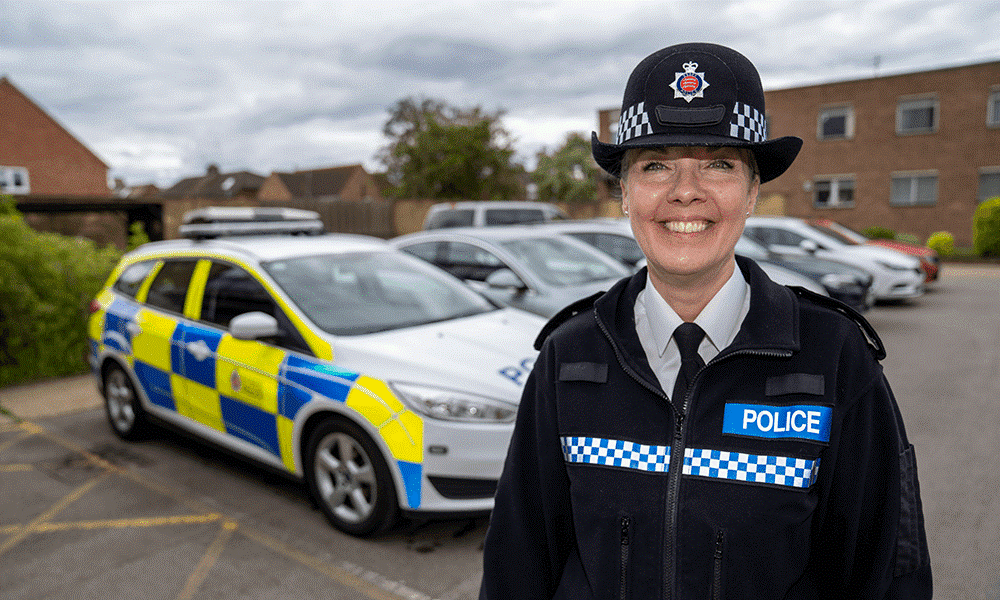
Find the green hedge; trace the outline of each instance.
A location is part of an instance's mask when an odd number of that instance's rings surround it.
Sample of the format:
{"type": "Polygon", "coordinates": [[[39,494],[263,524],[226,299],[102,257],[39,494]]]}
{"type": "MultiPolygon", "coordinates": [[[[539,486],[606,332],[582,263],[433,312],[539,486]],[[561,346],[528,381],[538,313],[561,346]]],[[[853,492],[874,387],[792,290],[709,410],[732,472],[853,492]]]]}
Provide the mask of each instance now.
{"type": "Polygon", "coordinates": [[[939,231],[931,234],[928,238],[926,245],[937,252],[939,256],[944,257],[952,256],[954,253],[954,237],[950,232],[944,231],[939,231]]]}
{"type": "Polygon", "coordinates": [[[1000,257],[1000,197],[994,197],[983,202],[976,208],[973,218],[973,248],[976,254],[985,257],[1000,257]]]}
{"type": "Polygon", "coordinates": [[[896,232],[888,228],[880,226],[871,226],[862,230],[862,234],[869,239],[880,239],[893,240],[896,236],[896,232]]]}
{"type": "Polygon", "coordinates": [[[0,387],[44,378],[85,372],[88,368],[86,356],[88,350],[87,323],[89,303],[101,288],[120,256],[120,251],[112,247],[99,248],[90,240],[39,232],[31,229],[13,207],[13,198],[0,195],[0,387]]]}

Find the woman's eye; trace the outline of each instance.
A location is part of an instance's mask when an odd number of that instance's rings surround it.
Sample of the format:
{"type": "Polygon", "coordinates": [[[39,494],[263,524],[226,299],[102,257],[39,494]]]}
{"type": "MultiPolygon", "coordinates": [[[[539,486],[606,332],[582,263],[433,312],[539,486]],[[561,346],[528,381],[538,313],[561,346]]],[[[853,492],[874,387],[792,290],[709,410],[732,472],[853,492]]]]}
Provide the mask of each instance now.
{"type": "Polygon", "coordinates": [[[716,168],[729,170],[735,167],[732,162],[727,160],[719,159],[712,162],[709,166],[712,168],[716,168]]]}
{"type": "Polygon", "coordinates": [[[661,169],[666,167],[662,163],[658,162],[650,162],[645,164],[642,168],[643,171],[651,171],[661,169]]]}

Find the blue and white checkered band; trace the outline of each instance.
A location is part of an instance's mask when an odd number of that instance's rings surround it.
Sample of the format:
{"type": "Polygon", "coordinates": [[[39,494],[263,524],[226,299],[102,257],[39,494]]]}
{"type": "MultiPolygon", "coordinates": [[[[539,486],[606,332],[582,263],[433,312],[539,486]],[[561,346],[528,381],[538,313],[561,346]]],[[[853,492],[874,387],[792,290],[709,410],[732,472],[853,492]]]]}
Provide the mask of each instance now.
{"type": "Polygon", "coordinates": [[[734,106],[730,129],[730,136],[736,138],[756,143],[766,141],[767,137],[766,132],[766,123],[764,115],[755,108],[747,104],[736,102],[734,106]]]}
{"type": "MultiPolygon", "coordinates": [[[[818,477],[819,459],[813,460],[779,456],[757,455],[706,449],[685,449],[683,475],[760,484],[764,484],[804,489],[811,487],[818,477]]],[[[657,473],[668,473],[671,451],[669,446],[647,445],[628,441],[589,437],[561,437],[565,462],[581,464],[614,467],[657,473]]]]}
{"type": "Polygon", "coordinates": [[[648,135],[653,133],[648,114],[644,109],[644,101],[636,104],[621,112],[617,135],[616,144],[620,144],[634,137],[642,135],[648,135]]]}
{"type": "Polygon", "coordinates": [[[714,450],[696,449],[686,449],[683,474],[697,476],[807,489],[814,483],[818,474],[819,459],[812,460],[778,456],[755,455],[714,450]]]}
{"type": "Polygon", "coordinates": [[[586,437],[563,437],[561,442],[566,462],[619,467],[644,471],[666,473],[669,467],[670,457],[670,447],[639,444],[628,441],[586,437]]]}

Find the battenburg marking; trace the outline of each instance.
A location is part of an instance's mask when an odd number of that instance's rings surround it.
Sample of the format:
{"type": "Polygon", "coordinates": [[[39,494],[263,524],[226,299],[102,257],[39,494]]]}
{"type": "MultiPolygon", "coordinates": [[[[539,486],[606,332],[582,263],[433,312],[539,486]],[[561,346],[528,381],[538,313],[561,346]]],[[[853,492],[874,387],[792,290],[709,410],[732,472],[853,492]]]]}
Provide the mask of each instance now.
{"type": "Polygon", "coordinates": [[[833,411],[831,407],[812,405],[776,406],[726,403],[723,426],[723,433],[727,434],[752,437],[774,439],[794,438],[822,442],[829,442],[833,411]]]}

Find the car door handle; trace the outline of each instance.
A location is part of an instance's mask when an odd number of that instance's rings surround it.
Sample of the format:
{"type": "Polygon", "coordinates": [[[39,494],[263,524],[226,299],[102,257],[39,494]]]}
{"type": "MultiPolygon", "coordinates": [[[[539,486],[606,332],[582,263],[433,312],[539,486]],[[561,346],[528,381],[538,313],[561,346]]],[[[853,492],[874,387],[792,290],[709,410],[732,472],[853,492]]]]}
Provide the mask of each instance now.
{"type": "Polygon", "coordinates": [[[126,331],[133,336],[137,336],[143,332],[142,327],[138,323],[133,321],[129,321],[126,325],[126,331]]]}
{"type": "Polygon", "coordinates": [[[203,361],[213,353],[204,340],[198,340],[193,342],[189,342],[184,345],[186,349],[194,358],[200,362],[203,361]]]}

